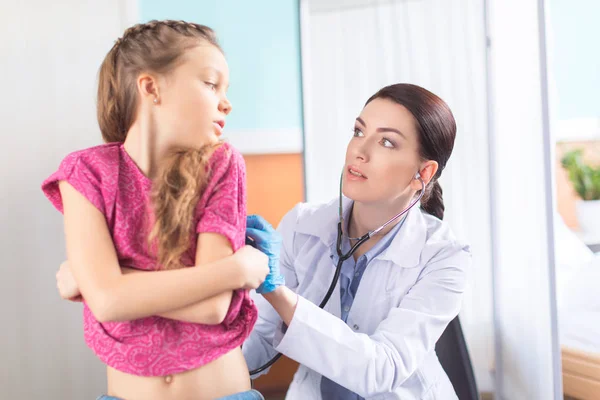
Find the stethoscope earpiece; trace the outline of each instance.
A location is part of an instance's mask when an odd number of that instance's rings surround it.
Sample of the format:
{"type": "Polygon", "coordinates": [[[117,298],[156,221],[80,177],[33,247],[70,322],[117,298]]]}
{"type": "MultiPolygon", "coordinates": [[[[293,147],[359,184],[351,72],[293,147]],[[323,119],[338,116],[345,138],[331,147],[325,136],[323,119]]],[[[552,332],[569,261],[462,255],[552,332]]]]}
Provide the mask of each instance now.
{"type": "MultiPolygon", "coordinates": [[[[418,196],[408,207],[398,214],[393,217],[380,227],[372,231],[368,232],[360,238],[349,238],[351,239],[358,240],[361,244],[369,238],[378,233],[388,225],[405,214],[415,205],[420,201],[424,194],[426,185],[418,170],[414,178],[420,181],[422,187],[418,196]]],[[[339,195],[339,205],[338,209],[339,215],[340,230],[338,233],[338,256],[341,258],[347,258],[355,251],[358,246],[353,247],[349,255],[344,256],[341,252],[341,237],[343,233],[343,207],[342,203],[343,183],[343,178],[344,174],[343,171],[340,178],[339,195]]]]}

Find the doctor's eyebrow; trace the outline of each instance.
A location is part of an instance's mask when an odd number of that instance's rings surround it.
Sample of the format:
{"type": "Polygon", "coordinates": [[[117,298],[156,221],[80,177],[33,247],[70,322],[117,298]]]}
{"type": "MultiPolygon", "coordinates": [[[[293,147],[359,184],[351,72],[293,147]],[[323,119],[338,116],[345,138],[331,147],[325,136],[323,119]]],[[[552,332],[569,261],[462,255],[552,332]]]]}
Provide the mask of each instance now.
{"type": "MultiPolygon", "coordinates": [[[[395,128],[387,127],[381,127],[376,129],[376,132],[393,132],[398,134],[404,138],[406,140],[407,140],[406,136],[399,130],[395,128]]],[[[364,121],[364,120],[357,116],[356,121],[357,121],[367,129],[367,125],[364,121]]]]}

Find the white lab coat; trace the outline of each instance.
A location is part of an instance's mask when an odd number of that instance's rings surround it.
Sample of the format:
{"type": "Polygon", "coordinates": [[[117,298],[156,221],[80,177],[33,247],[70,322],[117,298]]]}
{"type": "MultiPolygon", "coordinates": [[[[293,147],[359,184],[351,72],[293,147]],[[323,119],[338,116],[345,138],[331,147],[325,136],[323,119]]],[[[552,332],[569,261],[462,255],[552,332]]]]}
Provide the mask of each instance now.
{"type": "MultiPolygon", "coordinates": [[[[287,399],[309,400],[321,399],[320,384],[323,375],[367,399],[457,399],[453,388],[439,362],[434,349],[435,343],[451,320],[458,314],[471,260],[469,247],[456,240],[446,224],[415,207],[408,214],[405,223],[387,248],[369,263],[362,278],[346,323],[341,320],[339,283],[324,310],[319,309],[318,305],[327,291],[335,271],[334,261],[338,216],[338,204],[336,200],[324,205],[299,204],[284,217],[278,229],[283,238],[280,260],[280,267],[288,287],[300,295],[292,323],[283,334],[281,319],[268,302],[253,292],[259,311],[259,318],[252,333],[242,348],[250,369],[258,368],[278,351],[301,364],[287,393],[287,399]]],[[[349,211],[352,201],[344,198],[344,210],[349,211]]]]}

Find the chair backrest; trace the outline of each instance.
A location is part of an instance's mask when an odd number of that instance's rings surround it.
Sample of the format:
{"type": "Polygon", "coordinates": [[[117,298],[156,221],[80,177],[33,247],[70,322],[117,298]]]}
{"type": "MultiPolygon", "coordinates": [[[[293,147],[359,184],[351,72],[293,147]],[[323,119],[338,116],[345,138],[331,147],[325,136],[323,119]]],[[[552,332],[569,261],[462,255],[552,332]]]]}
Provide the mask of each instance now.
{"type": "Polygon", "coordinates": [[[451,321],[436,344],[436,352],[442,366],[449,378],[454,388],[459,400],[480,400],[474,373],[466,344],[459,319],[457,316],[455,319],[451,321]]]}

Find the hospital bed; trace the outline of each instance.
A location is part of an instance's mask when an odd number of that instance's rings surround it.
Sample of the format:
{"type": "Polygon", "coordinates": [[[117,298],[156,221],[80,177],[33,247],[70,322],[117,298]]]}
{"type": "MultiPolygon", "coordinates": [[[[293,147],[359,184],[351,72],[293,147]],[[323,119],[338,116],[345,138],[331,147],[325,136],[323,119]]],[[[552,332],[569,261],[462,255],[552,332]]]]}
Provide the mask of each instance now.
{"type": "Polygon", "coordinates": [[[593,254],[586,247],[580,247],[574,242],[557,241],[557,253],[561,250],[562,254],[557,254],[556,275],[556,279],[559,331],[562,361],[563,393],[567,396],[583,400],[600,400],[600,253],[593,254]]]}
{"type": "Polygon", "coordinates": [[[583,400],[595,400],[600,399],[600,352],[596,351],[587,351],[564,345],[561,347],[562,365],[563,391],[564,395],[583,400]]]}
{"type": "Polygon", "coordinates": [[[593,275],[589,277],[589,283],[594,282],[596,286],[593,291],[582,285],[572,285],[569,292],[564,294],[571,297],[571,302],[574,297],[586,302],[590,309],[582,308],[580,304],[576,307],[559,308],[559,323],[562,363],[563,391],[565,395],[584,400],[596,400],[600,398],[600,262],[598,262],[594,271],[579,271],[583,276],[577,278],[578,281],[587,275],[593,275]],[[575,290],[575,286],[580,286],[579,290],[575,290]]]}

